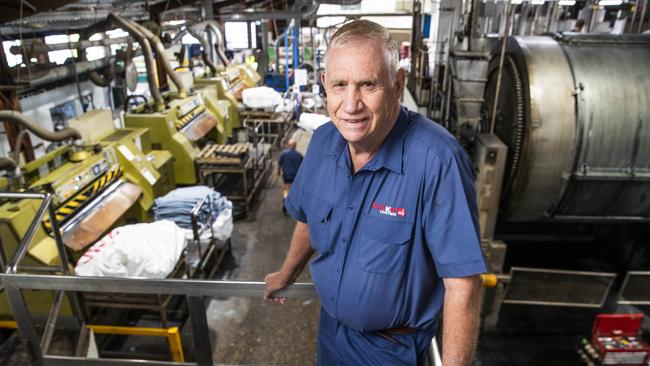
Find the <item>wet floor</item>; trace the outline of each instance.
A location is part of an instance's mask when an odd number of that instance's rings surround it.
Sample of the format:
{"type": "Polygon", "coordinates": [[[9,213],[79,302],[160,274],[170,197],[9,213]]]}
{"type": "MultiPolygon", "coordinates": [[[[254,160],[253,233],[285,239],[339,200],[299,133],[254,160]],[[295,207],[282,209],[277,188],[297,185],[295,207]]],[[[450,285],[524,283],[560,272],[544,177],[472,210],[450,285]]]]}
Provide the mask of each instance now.
{"type": "MultiPolygon", "coordinates": [[[[316,331],[319,313],[318,300],[291,299],[285,304],[266,303],[262,299],[232,297],[225,299],[213,299],[207,307],[207,316],[213,338],[213,359],[215,363],[233,365],[315,365],[316,343],[316,331]]],[[[227,259],[224,279],[259,281],[263,281],[265,274],[275,271],[279,269],[289,248],[289,242],[295,223],[294,219],[282,213],[282,180],[274,169],[264,190],[246,219],[236,221],[232,239],[232,257],[227,259]]],[[[298,150],[304,153],[308,139],[307,134],[303,134],[298,142],[298,150]]],[[[308,269],[298,278],[297,282],[312,282],[308,269]]]]}

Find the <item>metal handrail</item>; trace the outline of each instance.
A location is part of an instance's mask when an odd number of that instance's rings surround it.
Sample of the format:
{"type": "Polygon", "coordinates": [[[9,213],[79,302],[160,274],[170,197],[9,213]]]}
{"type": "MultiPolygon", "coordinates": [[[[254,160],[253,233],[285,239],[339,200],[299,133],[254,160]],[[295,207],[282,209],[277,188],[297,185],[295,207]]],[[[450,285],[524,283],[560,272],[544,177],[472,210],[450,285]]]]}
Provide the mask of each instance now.
{"type": "MultiPolygon", "coordinates": [[[[118,365],[212,365],[212,353],[205,304],[205,297],[229,296],[252,297],[262,298],[265,286],[265,282],[176,279],[159,279],[96,277],[81,277],[70,275],[69,264],[61,236],[50,194],[0,192],[0,198],[17,199],[42,199],[43,201],[12,259],[0,277],[4,286],[21,336],[27,340],[36,365],[64,365],[68,366],[76,364],[118,365]],[[90,359],[79,357],[55,356],[45,355],[57,320],[48,318],[48,324],[44,337],[39,337],[22,292],[23,289],[44,290],[66,292],[70,295],[75,314],[79,319],[84,320],[76,296],[77,292],[153,294],[184,295],[186,297],[196,354],[196,363],[151,361],[123,359],[90,359]],[[47,210],[48,211],[62,264],[62,275],[48,274],[18,273],[20,263],[26,253],[47,210]]],[[[279,297],[296,298],[313,298],[317,296],[313,283],[296,283],[274,294],[279,297]]],[[[55,318],[58,313],[58,305],[51,313],[50,318],[55,318]]],[[[61,304],[61,299],[59,294],[57,303],[61,304]]]]}
{"type": "MultiPolygon", "coordinates": [[[[264,291],[265,283],[260,281],[205,280],[185,279],[154,279],[110,277],[96,277],[57,275],[25,274],[4,274],[0,275],[4,283],[20,289],[76,291],[81,292],[110,293],[155,294],[209,297],[228,296],[251,297],[262,297],[264,291]]],[[[316,298],[314,283],[295,283],[276,293],[276,297],[299,298],[316,298]]]]}

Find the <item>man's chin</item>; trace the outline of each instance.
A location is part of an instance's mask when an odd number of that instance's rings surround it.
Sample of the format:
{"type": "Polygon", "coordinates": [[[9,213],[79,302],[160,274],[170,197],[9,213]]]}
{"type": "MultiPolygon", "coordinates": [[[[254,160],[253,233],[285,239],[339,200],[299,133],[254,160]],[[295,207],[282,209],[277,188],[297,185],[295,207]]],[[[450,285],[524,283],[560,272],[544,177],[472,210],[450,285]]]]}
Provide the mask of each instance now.
{"type": "Polygon", "coordinates": [[[354,131],[344,130],[346,131],[341,131],[341,134],[345,140],[349,143],[358,143],[363,141],[366,136],[365,131],[354,131]]]}

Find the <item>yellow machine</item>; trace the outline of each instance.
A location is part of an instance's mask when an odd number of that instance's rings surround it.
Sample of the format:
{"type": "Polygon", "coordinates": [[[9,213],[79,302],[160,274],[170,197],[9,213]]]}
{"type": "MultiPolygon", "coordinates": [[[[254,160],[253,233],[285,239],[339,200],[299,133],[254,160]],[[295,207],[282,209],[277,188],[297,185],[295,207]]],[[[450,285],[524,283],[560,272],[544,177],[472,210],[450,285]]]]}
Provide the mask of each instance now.
{"type": "MultiPolygon", "coordinates": [[[[145,129],[114,129],[110,110],[98,110],[86,114],[69,123],[80,131],[86,143],[80,148],[65,145],[22,167],[27,190],[52,194],[57,220],[64,243],[73,257],[80,255],[85,249],[99,239],[114,226],[131,222],[147,221],[155,197],[162,195],[173,189],[174,183],[171,153],[164,151],[149,151],[149,132],[145,129]]],[[[5,256],[11,258],[33,219],[40,204],[38,200],[25,199],[6,203],[0,207],[0,235],[5,256]]],[[[56,266],[60,261],[53,236],[51,223],[48,216],[39,228],[22,264],[26,266],[56,266]]],[[[49,292],[27,291],[25,295],[32,311],[37,314],[47,314],[54,296],[49,292]]],[[[0,298],[0,317],[12,317],[4,294],[0,298]]],[[[69,314],[69,307],[65,303],[60,314],[69,314]]]]}
{"type": "MultiPolygon", "coordinates": [[[[184,185],[197,184],[197,175],[194,161],[202,145],[202,140],[218,141],[218,132],[216,128],[218,119],[206,106],[206,99],[200,93],[181,99],[173,99],[168,102],[166,108],[159,112],[153,112],[145,111],[146,105],[141,105],[133,112],[125,114],[124,121],[127,128],[147,128],[150,132],[150,143],[147,149],[169,151],[173,157],[174,174],[177,184],[184,185]]],[[[167,95],[170,100],[172,95],[167,95]]]]}
{"type": "Polygon", "coordinates": [[[223,70],[219,71],[219,75],[207,78],[198,78],[193,82],[197,87],[211,87],[216,88],[217,99],[229,101],[229,114],[231,117],[231,129],[236,128],[241,128],[241,122],[239,114],[239,100],[241,97],[241,93],[244,89],[258,85],[261,79],[261,77],[251,65],[247,64],[242,64],[238,65],[232,65],[223,70]]]}

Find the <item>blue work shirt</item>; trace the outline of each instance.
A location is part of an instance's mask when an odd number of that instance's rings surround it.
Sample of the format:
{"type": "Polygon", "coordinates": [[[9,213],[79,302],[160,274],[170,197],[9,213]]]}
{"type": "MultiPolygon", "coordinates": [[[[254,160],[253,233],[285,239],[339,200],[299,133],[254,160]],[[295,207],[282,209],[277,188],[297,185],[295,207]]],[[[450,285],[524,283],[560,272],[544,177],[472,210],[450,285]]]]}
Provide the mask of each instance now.
{"type": "Polygon", "coordinates": [[[294,180],[297,174],[303,159],[302,155],[294,149],[287,148],[283,150],[278,159],[278,165],[282,168],[283,179],[286,183],[294,180]]]}
{"type": "Polygon", "coordinates": [[[371,331],[401,327],[414,327],[436,331],[438,313],[443,305],[444,289],[442,277],[462,277],[487,272],[480,245],[472,164],[464,150],[445,129],[420,115],[402,107],[396,123],[376,155],[362,168],[353,174],[348,145],[331,121],[316,130],[310,143],[307,154],[285,203],[287,210],[292,217],[308,224],[312,247],[318,252],[310,264],[312,276],[323,308],[329,315],[347,326],[360,331],[371,331]]]}

